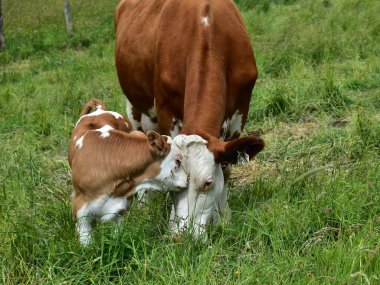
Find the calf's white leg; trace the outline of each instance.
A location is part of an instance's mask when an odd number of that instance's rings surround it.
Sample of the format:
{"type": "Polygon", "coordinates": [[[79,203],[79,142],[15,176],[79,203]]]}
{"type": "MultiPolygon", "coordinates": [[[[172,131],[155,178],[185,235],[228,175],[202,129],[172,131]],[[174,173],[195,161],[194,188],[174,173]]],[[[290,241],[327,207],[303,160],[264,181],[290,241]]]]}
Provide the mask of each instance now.
{"type": "Polygon", "coordinates": [[[77,213],[77,221],[76,228],[79,236],[79,240],[82,245],[87,245],[91,242],[92,238],[91,232],[92,230],[93,216],[88,212],[87,205],[84,205],[77,213]]]}

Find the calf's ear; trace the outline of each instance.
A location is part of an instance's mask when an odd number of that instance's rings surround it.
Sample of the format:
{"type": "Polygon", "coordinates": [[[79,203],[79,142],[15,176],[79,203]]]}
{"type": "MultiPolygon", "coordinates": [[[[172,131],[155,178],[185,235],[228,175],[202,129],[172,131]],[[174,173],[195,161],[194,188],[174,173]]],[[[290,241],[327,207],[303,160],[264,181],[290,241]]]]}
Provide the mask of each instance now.
{"type": "Polygon", "coordinates": [[[260,137],[255,135],[245,137],[226,142],[217,141],[218,146],[213,149],[209,149],[214,153],[215,157],[215,161],[219,163],[225,163],[234,164],[247,162],[255,156],[264,149],[265,143],[260,137]]]}
{"type": "Polygon", "coordinates": [[[167,138],[163,136],[162,136],[156,132],[152,131],[148,131],[147,134],[149,145],[152,151],[158,155],[162,155],[166,154],[166,152],[170,151],[170,147],[167,142],[167,138]]]}

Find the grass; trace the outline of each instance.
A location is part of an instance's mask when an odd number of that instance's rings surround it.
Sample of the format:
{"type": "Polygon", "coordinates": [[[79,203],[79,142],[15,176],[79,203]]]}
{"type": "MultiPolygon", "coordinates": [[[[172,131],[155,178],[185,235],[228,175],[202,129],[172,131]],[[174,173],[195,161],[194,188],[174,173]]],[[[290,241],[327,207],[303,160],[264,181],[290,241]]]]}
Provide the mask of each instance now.
{"type": "Polygon", "coordinates": [[[218,224],[210,230],[210,238],[204,245],[187,237],[175,242],[168,235],[168,205],[163,196],[156,196],[157,201],[143,208],[132,207],[119,234],[112,234],[112,224],[101,225],[96,231],[96,241],[88,248],[81,248],[77,242],[70,210],[70,172],[66,157],[70,133],[85,102],[94,97],[104,100],[110,109],[124,113],[125,103],[116,76],[114,61],[113,11],[118,1],[72,1],[74,33],[69,38],[66,34],[62,1],[18,1],[3,0],[6,49],[0,52],[0,284],[307,284],[380,284],[380,57],[380,33],[379,2],[374,0],[279,1],[275,0],[238,1],[253,44],[260,74],[255,88],[246,129],[246,133],[260,129],[268,145],[254,162],[233,168],[230,191],[231,221],[218,224]]]}

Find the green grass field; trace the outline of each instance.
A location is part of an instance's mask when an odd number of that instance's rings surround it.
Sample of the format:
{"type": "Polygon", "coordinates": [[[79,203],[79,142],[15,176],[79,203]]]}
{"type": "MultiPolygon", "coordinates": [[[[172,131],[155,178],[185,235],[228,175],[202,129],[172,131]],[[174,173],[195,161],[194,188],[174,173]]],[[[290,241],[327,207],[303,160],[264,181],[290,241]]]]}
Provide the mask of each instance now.
{"type": "Polygon", "coordinates": [[[6,48],[0,54],[0,284],[338,284],[380,284],[380,2],[375,0],[242,0],[238,2],[252,40],[259,70],[259,78],[254,89],[246,131],[261,130],[268,146],[253,162],[233,169],[230,191],[231,220],[217,225],[210,230],[210,238],[204,245],[185,236],[179,242],[170,239],[167,222],[169,206],[164,196],[158,195],[146,206],[139,208],[134,205],[117,235],[112,233],[113,224],[97,226],[95,242],[87,248],[80,247],[76,238],[70,208],[71,181],[67,157],[69,137],[83,104],[93,97],[104,100],[109,109],[125,112],[125,101],[117,80],[114,64],[113,10],[119,0],[99,1],[71,0],[74,32],[70,38],[66,34],[62,0],[42,1],[3,0],[6,48]]]}

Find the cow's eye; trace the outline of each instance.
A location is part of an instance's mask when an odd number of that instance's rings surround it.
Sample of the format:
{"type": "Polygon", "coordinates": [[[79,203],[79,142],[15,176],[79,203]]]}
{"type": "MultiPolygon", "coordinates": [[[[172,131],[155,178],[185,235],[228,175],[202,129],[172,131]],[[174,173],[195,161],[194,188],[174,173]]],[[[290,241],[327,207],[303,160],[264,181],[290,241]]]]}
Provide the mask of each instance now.
{"type": "Polygon", "coordinates": [[[181,166],[181,157],[180,156],[176,156],[174,160],[175,160],[175,164],[178,166],[181,166]]]}
{"type": "Polygon", "coordinates": [[[211,178],[207,179],[204,183],[204,187],[208,187],[213,183],[213,179],[211,178]]]}

